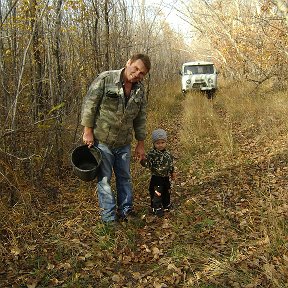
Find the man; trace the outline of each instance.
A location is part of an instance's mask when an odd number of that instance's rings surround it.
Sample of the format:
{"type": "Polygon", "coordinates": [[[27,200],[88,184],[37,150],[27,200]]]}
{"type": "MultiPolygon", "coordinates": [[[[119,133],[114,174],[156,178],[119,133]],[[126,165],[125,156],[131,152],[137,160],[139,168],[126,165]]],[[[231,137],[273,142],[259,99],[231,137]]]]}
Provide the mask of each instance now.
{"type": "Polygon", "coordinates": [[[135,157],[140,161],[145,157],[144,142],[146,134],[146,111],[147,101],[145,95],[144,87],[141,82],[150,69],[151,65],[149,57],[144,54],[134,54],[127,62],[125,67],[119,70],[106,71],[100,74],[91,85],[85,98],[82,111],[82,118],[81,123],[84,127],[83,142],[89,146],[95,145],[101,150],[103,159],[98,176],[98,198],[102,220],[108,222],[117,220],[117,216],[121,219],[126,219],[133,209],[132,189],[130,169],[131,145],[134,130],[135,137],[138,142],[135,149],[135,157]],[[110,184],[112,175],[112,171],[114,171],[116,182],[117,195],[116,200],[110,184]]]}

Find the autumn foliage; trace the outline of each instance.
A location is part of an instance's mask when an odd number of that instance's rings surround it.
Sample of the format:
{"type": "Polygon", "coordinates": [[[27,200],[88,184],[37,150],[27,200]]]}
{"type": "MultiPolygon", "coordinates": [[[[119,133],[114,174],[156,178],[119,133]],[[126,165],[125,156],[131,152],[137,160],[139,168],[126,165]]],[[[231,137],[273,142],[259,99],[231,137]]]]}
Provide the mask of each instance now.
{"type": "Polygon", "coordinates": [[[0,100],[0,192],[0,287],[152,287],[156,288],[173,287],[287,287],[288,271],[287,236],[287,137],[288,133],[287,110],[287,5],[282,1],[191,1],[183,3],[180,11],[189,24],[193,35],[191,41],[175,32],[166,21],[160,7],[136,3],[132,6],[124,1],[2,1],[0,5],[1,32],[0,37],[0,100]],[[149,99],[147,149],[151,146],[149,134],[158,127],[168,130],[169,148],[176,158],[177,178],[171,191],[175,209],[159,220],[150,214],[147,187],[150,175],[137,163],[132,163],[133,184],[137,217],[130,222],[112,226],[100,223],[95,184],[82,182],[71,172],[70,155],[73,148],[81,143],[81,128],[79,122],[82,100],[90,83],[100,71],[122,67],[133,52],[149,53],[153,64],[151,74],[145,81],[149,99]],[[181,94],[180,78],[177,73],[184,61],[197,59],[214,61],[219,71],[219,90],[212,102],[199,93],[181,94]]]}

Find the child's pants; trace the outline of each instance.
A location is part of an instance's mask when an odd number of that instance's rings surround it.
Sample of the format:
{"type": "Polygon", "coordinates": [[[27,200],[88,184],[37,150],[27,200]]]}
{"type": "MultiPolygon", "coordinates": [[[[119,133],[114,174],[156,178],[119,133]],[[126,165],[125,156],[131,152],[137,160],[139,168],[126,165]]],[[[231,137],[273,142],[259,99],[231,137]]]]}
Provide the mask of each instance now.
{"type": "Polygon", "coordinates": [[[169,177],[164,177],[152,175],[150,182],[149,189],[151,201],[151,207],[156,209],[158,208],[162,208],[164,209],[169,207],[170,203],[170,190],[171,186],[170,182],[169,177]],[[155,192],[155,190],[161,193],[161,194],[160,198],[155,192]]]}

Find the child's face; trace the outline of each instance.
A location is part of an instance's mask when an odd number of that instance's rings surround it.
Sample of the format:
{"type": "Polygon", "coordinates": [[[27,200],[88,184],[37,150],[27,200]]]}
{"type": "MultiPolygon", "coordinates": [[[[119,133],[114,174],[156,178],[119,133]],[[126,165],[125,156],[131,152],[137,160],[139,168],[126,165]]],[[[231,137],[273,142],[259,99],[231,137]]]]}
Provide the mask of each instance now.
{"type": "Polygon", "coordinates": [[[166,147],[166,141],[161,139],[158,140],[154,142],[154,146],[156,149],[161,151],[165,149],[166,147]]]}

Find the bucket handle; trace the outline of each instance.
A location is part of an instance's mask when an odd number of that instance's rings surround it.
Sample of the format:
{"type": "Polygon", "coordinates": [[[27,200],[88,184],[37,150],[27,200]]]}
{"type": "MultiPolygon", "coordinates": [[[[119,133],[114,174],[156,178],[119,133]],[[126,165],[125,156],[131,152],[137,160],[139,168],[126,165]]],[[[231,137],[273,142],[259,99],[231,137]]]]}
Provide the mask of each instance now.
{"type": "Polygon", "coordinates": [[[98,164],[98,167],[102,161],[102,157],[101,150],[96,148],[96,147],[93,146],[89,148],[90,147],[88,147],[90,151],[96,160],[98,164]]]}

